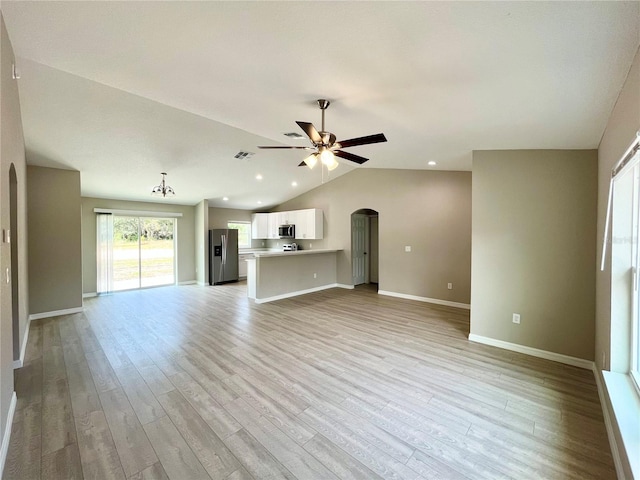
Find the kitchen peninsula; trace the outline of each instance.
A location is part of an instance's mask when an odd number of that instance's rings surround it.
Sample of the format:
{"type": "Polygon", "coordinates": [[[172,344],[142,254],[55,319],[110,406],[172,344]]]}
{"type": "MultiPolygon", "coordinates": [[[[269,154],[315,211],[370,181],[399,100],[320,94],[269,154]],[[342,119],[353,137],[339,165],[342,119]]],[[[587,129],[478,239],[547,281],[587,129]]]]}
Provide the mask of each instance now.
{"type": "Polygon", "coordinates": [[[254,258],[247,260],[248,267],[247,274],[248,297],[259,303],[263,303],[290,297],[334,287],[353,288],[352,286],[341,285],[337,284],[337,255],[343,250],[327,249],[316,249],[318,250],[279,251],[257,252],[254,258]]]}

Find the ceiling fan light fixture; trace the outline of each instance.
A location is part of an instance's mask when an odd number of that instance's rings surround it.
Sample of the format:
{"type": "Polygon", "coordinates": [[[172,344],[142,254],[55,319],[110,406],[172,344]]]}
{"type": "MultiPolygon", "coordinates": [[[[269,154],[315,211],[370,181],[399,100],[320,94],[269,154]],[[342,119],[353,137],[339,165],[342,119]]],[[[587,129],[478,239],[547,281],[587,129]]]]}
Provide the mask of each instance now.
{"type": "Polygon", "coordinates": [[[170,196],[175,196],[175,192],[173,188],[167,185],[165,181],[166,172],[161,172],[162,180],[160,184],[156,186],[152,189],[151,195],[165,197],[170,196]]]}
{"type": "Polygon", "coordinates": [[[334,158],[331,164],[326,164],[328,172],[333,170],[339,166],[339,164],[334,158]]]}
{"type": "Polygon", "coordinates": [[[311,170],[316,165],[317,161],[317,154],[315,153],[313,153],[303,160],[303,161],[311,170]]]}
{"type": "Polygon", "coordinates": [[[332,151],[326,148],[325,148],[321,150],[320,157],[321,162],[328,167],[333,164],[336,163],[335,157],[332,151]]]}

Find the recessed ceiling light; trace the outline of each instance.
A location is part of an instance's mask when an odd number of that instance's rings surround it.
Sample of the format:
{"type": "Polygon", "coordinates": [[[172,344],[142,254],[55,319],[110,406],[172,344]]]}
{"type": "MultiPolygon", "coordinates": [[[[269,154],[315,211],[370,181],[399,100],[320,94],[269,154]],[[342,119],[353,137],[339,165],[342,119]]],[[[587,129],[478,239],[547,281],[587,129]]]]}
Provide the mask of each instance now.
{"type": "Polygon", "coordinates": [[[299,184],[295,181],[294,181],[290,184],[294,187],[295,187],[299,184]]]}
{"type": "Polygon", "coordinates": [[[430,166],[435,166],[436,164],[436,162],[434,161],[429,161],[428,164],[430,166]]]}
{"type": "Polygon", "coordinates": [[[228,201],[229,199],[229,198],[225,196],[224,198],[223,196],[223,201],[228,201]]]}
{"type": "Polygon", "coordinates": [[[260,174],[257,174],[255,178],[258,180],[262,180],[263,178],[264,177],[260,174]]]}
{"type": "Polygon", "coordinates": [[[257,203],[258,204],[262,204],[262,201],[258,200],[257,203]]]}

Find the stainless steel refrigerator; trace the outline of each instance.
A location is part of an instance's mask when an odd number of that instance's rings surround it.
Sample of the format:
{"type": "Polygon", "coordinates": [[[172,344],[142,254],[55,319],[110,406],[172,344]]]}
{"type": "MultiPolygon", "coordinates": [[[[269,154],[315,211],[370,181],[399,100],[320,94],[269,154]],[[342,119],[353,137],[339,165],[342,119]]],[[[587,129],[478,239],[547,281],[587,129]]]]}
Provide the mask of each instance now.
{"type": "Polygon", "coordinates": [[[210,285],[217,285],[229,282],[238,281],[238,230],[232,229],[214,229],[209,231],[209,281],[210,285]]]}

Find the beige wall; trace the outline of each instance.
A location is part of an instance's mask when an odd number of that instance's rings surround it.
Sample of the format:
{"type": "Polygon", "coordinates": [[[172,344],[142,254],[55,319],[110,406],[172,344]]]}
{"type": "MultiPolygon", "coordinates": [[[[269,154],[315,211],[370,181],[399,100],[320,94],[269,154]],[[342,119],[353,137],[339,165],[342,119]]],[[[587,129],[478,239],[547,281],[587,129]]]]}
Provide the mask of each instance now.
{"type": "MultiPolygon", "coordinates": [[[[11,66],[14,61],[14,53],[0,12],[0,40],[1,56],[0,72],[1,78],[0,97],[0,222],[2,230],[10,230],[10,198],[9,194],[10,168],[14,166],[17,178],[17,223],[18,229],[11,232],[11,240],[18,249],[17,264],[11,261],[11,245],[0,240],[0,278],[4,278],[7,268],[13,276],[18,272],[18,328],[17,349],[22,346],[28,322],[28,255],[26,209],[26,191],[27,181],[25,152],[17,81],[13,79],[11,66]]],[[[14,334],[13,329],[12,285],[0,280],[0,437],[4,434],[13,390],[13,366],[14,334]]]]}
{"type": "Polygon", "coordinates": [[[231,209],[221,208],[209,207],[209,229],[222,229],[227,228],[227,223],[230,221],[244,221],[251,222],[251,216],[253,212],[248,210],[231,209]]]}
{"type": "Polygon", "coordinates": [[[182,217],[177,217],[177,279],[178,283],[192,282],[196,280],[195,263],[195,213],[196,207],[181,205],[146,202],[136,202],[86,197],[82,197],[82,247],[83,269],[83,293],[91,294],[96,292],[97,273],[96,268],[96,215],[93,208],[101,208],[150,212],[155,211],[177,213],[181,213],[182,217]]]}
{"type": "Polygon", "coordinates": [[[321,208],[324,214],[324,240],[300,241],[303,247],[343,249],[338,255],[338,284],[353,284],[351,272],[351,214],[359,209],[368,208],[379,212],[379,289],[392,292],[466,304],[470,304],[471,250],[471,172],[458,172],[375,169],[357,169],[279,206],[276,210],[291,210],[307,208],[321,208]],[[453,290],[446,289],[448,281],[454,284],[453,290]],[[412,247],[411,253],[404,252],[407,245],[412,247]]]}
{"type": "Polygon", "coordinates": [[[595,252],[597,157],[595,150],[530,150],[526,151],[474,151],[473,156],[472,304],[471,313],[471,334],[589,360],[594,359],[595,277],[595,252]],[[521,325],[512,324],[512,313],[521,314],[521,325]]]}
{"type": "Polygon", "coordinates": [[[80,173],[77,171],[28,166],[27,171],[28,196],[29,262],[29,295],[30,315],[82,307],[81,205],[80,186],[80,173]]]}
{"type": "Polygon", "coordinates": [[[256,259],[256,299],[262,299],[282,295],[297,291],[302,291],[336,283],[336,252],[327,253],[263,257],[256,259]]]}
{"type": "MultiPolygon", "coordinates": [[[[254,212],[249,210],[231,209],[211,207],[209,209],[209,229],[220,229],[227,228],[227,223],[231,221],[242,221],[251,222],[251,217],[254,212]]],[[[266,245],[266,241],[259,239],[257,240],[252,240],[251,244],[252,248],[261,248],[266,245]]]]}
{"type": "MultiPolygon", "coordinates": [[[[599,377],[602,381],[601,370],[608,370],[626,372],[629,365],[621,365],[612,358],[611,352],[615,345],[624,342],[628,350],[628,338],[626,333],[620,324],[625,322],[625,317],[611,318],[611,273],[612,268],[611,247],[611,231],[609,238],[605,267],[604,271],[600,271],[600,265],[610,179],[612,169],[632,142],[640,128],[640,48],[636,55],[624,85],[609,119],[598,149],[598,192],[597,227],[596,304],[595,360],[599,377]],[[619,338],[611,337],[612,325],[619,338]]],[[[626,450],[622,443],[619,430],[614,420],[614,434],[625,478],[633,478],[626,450]]],[[[611,419],[616,419],[605,389],[605,406],[611,419]]]]}

